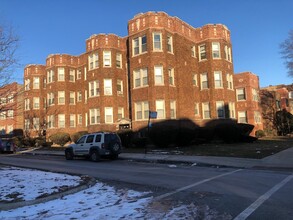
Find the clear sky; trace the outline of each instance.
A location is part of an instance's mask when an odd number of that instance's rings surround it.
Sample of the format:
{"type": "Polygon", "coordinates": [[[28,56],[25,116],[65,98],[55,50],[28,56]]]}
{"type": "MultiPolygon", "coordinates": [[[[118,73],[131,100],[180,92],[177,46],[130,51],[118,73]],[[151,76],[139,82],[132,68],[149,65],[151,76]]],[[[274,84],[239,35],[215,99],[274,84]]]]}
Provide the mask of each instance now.
{"type": "Polygon", "coordinates": [[[15,73],[14,80],[22,83],[23,69],[27,64],[45,64],[46,57],[50,54],[63,53],[74,55],[79,55],[85,52],[85,40],[93,34],[106,33],[113,33],[122,37],[127,36],[127,22],[137,14],[152,11],[163,11],[172,16],[176,16],[187,23],[194,27],[199,27],[211,23],[218,23],[226,25],[231,32],[234,67],[234,73],[249,71],[257,74],[260,78],[260,86],[283,84],[292,84],[292,78],[287,77],[287,71],[280,53],[279,45],[288,37],[289,30],[293,28],[293,0],[287,0],[170,0],[0,0],[0,23],[10,24],[14,27],[15,31],[20,38],[20,43],[18,55],[21,66],[15,73]]]}

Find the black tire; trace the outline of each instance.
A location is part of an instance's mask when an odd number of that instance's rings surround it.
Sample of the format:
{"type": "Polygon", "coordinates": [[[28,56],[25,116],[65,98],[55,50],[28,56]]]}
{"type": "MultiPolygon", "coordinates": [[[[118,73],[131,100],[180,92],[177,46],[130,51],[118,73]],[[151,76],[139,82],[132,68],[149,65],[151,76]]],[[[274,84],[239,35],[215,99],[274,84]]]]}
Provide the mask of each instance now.
{"type": "Polygon", "coordinates": [[[91,151],[90,154],[90,160],[94,162],[98,162],[100,159],[100,153],[99,155],[98,151],[94,150],[95,151],[91,151]]]}
{"type": "Polygon", "coordinates": [[[66,160],[73,160],[74,159],[74,155],[72,149],[69,149],[65,151],[65,156],[66,160]]]}

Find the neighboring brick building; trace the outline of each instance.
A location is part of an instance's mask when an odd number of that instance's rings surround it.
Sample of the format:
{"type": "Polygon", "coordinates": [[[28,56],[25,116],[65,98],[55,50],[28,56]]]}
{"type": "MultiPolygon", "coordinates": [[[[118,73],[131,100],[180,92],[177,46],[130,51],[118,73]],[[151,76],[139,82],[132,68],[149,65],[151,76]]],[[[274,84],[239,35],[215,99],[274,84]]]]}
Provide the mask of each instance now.
{"type": "MultiPolygon", "coordinates": [[[[189,118],[199,125],[203,125],[212,119],[219,119],[228,118],[237,119],[236,100],[234,85],[234,74],[232,58],[232,47],[230,39],[230,31],[223,24],[209,24],[199,28],[194,28],[176,17],[172,17],[163,12],[147,12],[136,16],[128,22],[128,36],[123,38],[112,34],[107,35],[103,34],[93,35],[86,41],[86,52],[78,56],[56,54],[48,56],[45,65],[29,65],[24,69],[25,92],[25,130],[40,132],[45,128],[50,133],[62,130],[71,133],[82,130],[94,131],[101,130],[116,130],[120,128],[131,127],[136,130],[147,125],[150,111],[157,111],[159,120],[170,119],[189,118]]],[[[252,114],[248,114],[247,118],[251,121],[252,114]]],[[[257,111],[253,108],[248,111],[257,111]]]]}
{"type": "Polygon", "coordinates": [[[23,125],[23,86],[15,82],[14,83],[8,84],[0,88],[0,133],[1,135],[8,134],[13,134],[18,135],[22,133],[23,125]]]}
{"type": "Polygon", "coordinates": [[[258,76],[250,72],[242,72],[244,73],[235,74],[234,79],[234,86],[236,93],[236,106],[238,118],[238,122],[243,123],[247,123],[251,124],[255,126],[253,131],[253,135],[257,130],[263,130],[262,113],[260,104],[259,89],[259,80],[258,76]]]}

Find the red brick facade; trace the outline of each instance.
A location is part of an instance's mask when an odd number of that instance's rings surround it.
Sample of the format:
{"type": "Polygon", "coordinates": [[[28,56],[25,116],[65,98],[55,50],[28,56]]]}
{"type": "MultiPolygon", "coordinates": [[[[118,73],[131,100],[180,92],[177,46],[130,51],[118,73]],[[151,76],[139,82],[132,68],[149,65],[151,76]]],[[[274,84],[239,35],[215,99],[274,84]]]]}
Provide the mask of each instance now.
{"type": "MultiPolygon", "coordinates": [[[[63,55],[49,55],[46,61],[46,65],[28,65],[24,70],[25,90],[24,96],[25,102],[25,128],[37,132],[46,129],[49,134],[58,131],[65,131],[71,133],[82,130],[94,131],[101,130],[116,130],[120,127],[130,126],[135,130],[147,125],[149,111],[157,111],[159,120],[170,119],[189,118],[199,125],[203,125],[212,119],[225,118],[237,119],[238,101],[236,106],[236,95],[234,85],[241,86],[240,82],[236,82],[233,67],[230,33],[226,26],[219,24],[209,24],[199,28],[194,28],[176,17],[172,17],[163,12],[147,12],[136,16],[128,22],[128,36],[123,38],[110,34],[92,35],[86,42],[86,52],[79,56],[63,55]],[[40,83],[36,87],[36,81],[40,83]]],[[[257,103],[251,102],[247,99],[248,107],[248,112],[256,111],[257,103]]],[[[258,78],[254,78],[254,84],[249,84],[253,88],[258,89],[258,78]]],[[[240,76],[251,80],[255,75],[245,74],[240,76]]],[[[252,114],[247,114],[248,123],[252,123],[252,114]]],[[[239,104],[241,111],[246,107],[239,104]]]]}

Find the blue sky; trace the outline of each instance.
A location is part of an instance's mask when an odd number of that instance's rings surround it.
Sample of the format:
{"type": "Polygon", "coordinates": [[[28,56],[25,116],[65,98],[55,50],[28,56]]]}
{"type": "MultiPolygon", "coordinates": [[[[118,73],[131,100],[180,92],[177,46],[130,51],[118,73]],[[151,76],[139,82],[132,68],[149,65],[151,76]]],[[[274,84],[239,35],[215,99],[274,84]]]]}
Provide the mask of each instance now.
{"type": "Polygon", "coordinates": [[[0,23],[10,24],[14,27],[15,31],[20,38],[20,44],[17,55],[21,64],[14,77],[15,81],[22,83],[23,71],[24,66],[28,64],[45,64],[46,57],[50,54],[63,53],[77,55],[85,52],[85,40],[93,34],[106,33],[113,33],[123,37],[127,35],[127,22],[137,14],[149,11],[163,11],[172,16],[176,16],[187,23],[194,27],[199,27],[211,23],[218,23],[226,25],[231,32],[234,66],[234,73],[249,71],[257,74],[260,78],[260,86],[283,84],[292,84],[292,78],[287,77],[287,71],[280,53],[279,44],[288,37],[289,30],[293,28],[293,0],[287,0],[169,0],[49,0],[0,0],[0,23]]]}

